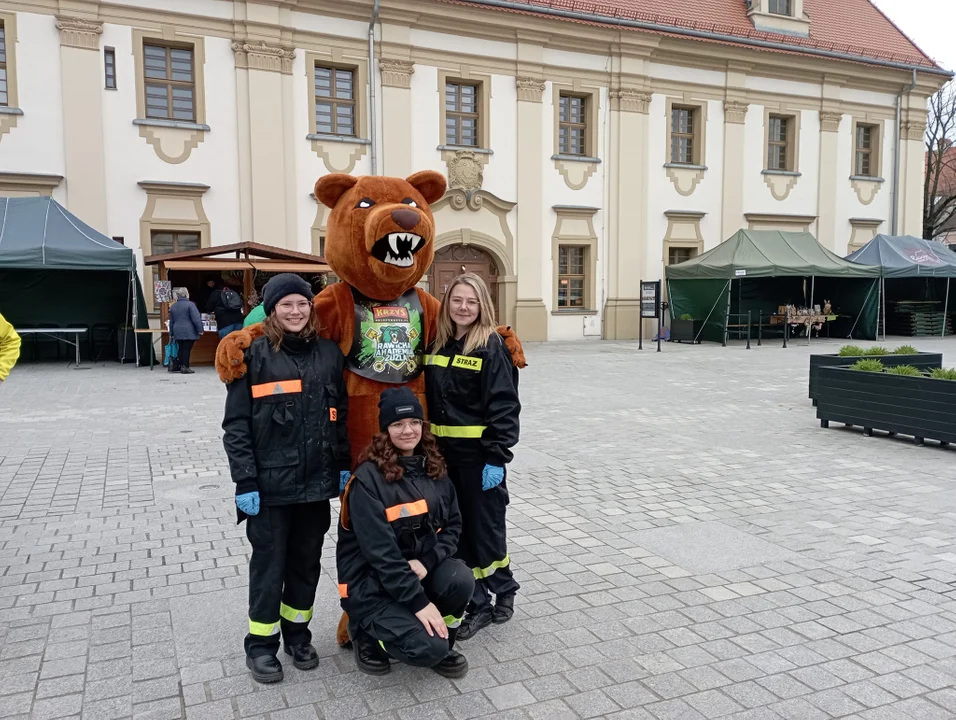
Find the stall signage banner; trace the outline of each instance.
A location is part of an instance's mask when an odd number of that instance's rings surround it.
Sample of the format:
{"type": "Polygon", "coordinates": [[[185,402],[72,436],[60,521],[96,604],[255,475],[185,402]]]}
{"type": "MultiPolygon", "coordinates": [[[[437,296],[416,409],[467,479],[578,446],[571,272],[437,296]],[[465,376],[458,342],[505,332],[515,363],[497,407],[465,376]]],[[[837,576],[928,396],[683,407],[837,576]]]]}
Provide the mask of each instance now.
{"type": "Polygon", "coordinates": [[[172,302],[172,285],[170,280],[154,280],[154,294],[155,302],[160,303],[164,303],[172,302]]]}
{"type": "Polygon", "coordinates": [[[661,290],[661,281],[648,281],[646,282],[641,282],[641,318],[657,318],[659,313],[661,290]]]}

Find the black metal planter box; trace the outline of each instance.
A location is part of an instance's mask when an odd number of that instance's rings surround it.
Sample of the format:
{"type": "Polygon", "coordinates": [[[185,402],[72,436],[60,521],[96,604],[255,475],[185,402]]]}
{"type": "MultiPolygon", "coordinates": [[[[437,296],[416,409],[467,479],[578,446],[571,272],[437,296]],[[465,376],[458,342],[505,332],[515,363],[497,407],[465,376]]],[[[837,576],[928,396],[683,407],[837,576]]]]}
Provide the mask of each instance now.
{"type": "Polygon", "coordinates": [[[810,355],[809,378],[809,397],[813,400],[813,404],[817,405],[817,389],[819,382],[820,368],[831,366],[849,366],[862,359],[879,359],[885,367],[892,367],[904,365],[911,365],[922,370],[942,367],[942,354],[921,352],[915,355],[853,356],[841,356],[834,354],[828,354],[810,355]]]}
{"type": "Polygon", "coordinates": [[[697,340],[703,325],[703,321],[697,320],[685,320],[674,318],[671,321],[670,336],[670,341],[683,342],[700,342],[697,340]]]}
{"type": "Polygon", "coordinates": [[[825,428],[831,421],[862,427],[868,436],[875,429],[914,437],[916,445],[922,445],[924,439],[933,439],[944,443],[956,443],[956,381],[852,370],[848,367],[825,367],[820,370],[817,392],[817,417],[825,428]]]}

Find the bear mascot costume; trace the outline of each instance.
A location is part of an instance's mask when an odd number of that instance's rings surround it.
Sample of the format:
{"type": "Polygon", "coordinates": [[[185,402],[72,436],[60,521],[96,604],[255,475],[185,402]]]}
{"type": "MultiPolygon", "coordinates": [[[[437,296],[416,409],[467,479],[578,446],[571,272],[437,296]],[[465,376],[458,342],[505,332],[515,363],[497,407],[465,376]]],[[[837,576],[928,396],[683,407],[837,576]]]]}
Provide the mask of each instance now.
{"type": "MultiPolygon", "coordinates": [[[[420,171],[406,178],[329,174],[315,182],[314,197],[332,210],[327,223],[326,262],[342,282],[329,285],[313,299],[321,335],[337,343],[346,357],[346,384],[349,402],[348,429],[353,469],[359,455],[378,432],[378,403],[381,392],[389,386],[407,385],[426,408],[423,368],[424,353],[436,337],[440,301],[416,285],[431,266],[434,256],[435,223],[429,205],[443,197],[446,189],[445,177],[436,171],[420,171]]],[[[244,351],[263,331],[260,323],[229,334],[218,346],[215,363],[221,380],[226,383],[245,375],[244,351]]],[[[509,327],[498,327],[517,368],[526,365],[520,341],[509,327]]],[[[336,636],[340,645],[348,646],[347,616],[343,615],[336,636]]]]}

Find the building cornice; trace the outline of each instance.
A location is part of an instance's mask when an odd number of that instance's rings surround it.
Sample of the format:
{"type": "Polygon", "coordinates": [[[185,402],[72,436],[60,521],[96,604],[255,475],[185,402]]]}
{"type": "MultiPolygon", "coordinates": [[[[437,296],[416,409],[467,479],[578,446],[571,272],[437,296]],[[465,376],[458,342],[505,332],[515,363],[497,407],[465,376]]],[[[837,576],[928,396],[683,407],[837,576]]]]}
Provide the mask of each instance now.
{"type": "Polygon", "coordinates": [[[55,25],[59,32],[61,46],[92,50],[98,50],[100,36],[103,32],[103,23],[76,17],[66,17],[56,16],[55,25]]]}
{"type": "Polygon", "coordinates": [[[293,47],[269,44],[262,40],[254,41],[246,39],[236,39],[232,44],[232,49],[235,54],[237,68],[275,72],[291,75],[293,62],[296,55],[293,47]]]}

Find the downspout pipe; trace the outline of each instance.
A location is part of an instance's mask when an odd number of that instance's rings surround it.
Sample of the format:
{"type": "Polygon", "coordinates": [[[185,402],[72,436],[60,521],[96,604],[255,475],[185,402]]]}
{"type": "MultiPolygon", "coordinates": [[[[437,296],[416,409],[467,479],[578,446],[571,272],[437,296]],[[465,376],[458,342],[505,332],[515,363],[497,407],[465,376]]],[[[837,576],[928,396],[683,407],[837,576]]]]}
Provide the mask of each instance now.
{"type": "Polygon", "coordinates": [[[376,80],[375,47],[375,28],[379,20],[379,0],[374,0],[373,11],[368,30],[368,57],[369,79],[369,137],[371,145],[370,156],[370,175],[378,175],[377,164],[378,159],[377,144],[376,80]]]}
{"type": "Polygon", "coordinates": [[[672,35],[718,41],[753,47],[828,58],[900,70],[917,71],[952,78],[955,74],[940,68],[850,54],[838,51],[783,43],[757,38],[752,38],[695,29],[674,25],[629,19],[606,15],[549,7],[510,0],[456,0],[462,4],[501,8],[520,12],[650,31],[667,33],[672,35]]]}
{"type": "Polygon", "coordinates": [[[895,110],[895,135],[893,176],[891,202],[892,200],[891,215],[891,235],[898,236],[899,198],[899,187],[901,156],[901,142],[902,138],[901,123],[902,97],[916,87],[916,72],[914,68],[911,83],[900,90],[896,97],[895,110]]]}

